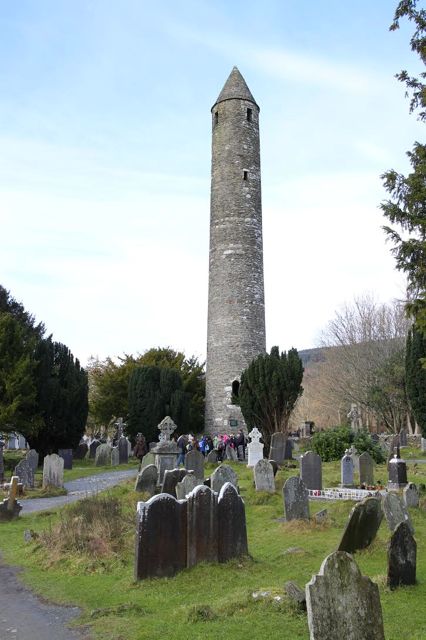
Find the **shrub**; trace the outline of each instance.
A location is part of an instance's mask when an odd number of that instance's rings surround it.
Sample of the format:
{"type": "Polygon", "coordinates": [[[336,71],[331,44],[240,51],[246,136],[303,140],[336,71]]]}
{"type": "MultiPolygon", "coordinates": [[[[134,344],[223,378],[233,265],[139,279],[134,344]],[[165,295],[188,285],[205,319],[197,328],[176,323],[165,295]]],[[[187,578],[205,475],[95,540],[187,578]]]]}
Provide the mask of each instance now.
{"type": "Polygon", "coordinates": [[[372,441],[370,433],[366,430],[355,433],[348,427],[334,427],[334,428],[315,433],[312,439],[312,450],[319,454],[324,462],[341,459],[348,448],[353,444],[359,454],[366,451],[372,456],[376,463],[384,462],[385,458],[381,448],[372,441]]]}

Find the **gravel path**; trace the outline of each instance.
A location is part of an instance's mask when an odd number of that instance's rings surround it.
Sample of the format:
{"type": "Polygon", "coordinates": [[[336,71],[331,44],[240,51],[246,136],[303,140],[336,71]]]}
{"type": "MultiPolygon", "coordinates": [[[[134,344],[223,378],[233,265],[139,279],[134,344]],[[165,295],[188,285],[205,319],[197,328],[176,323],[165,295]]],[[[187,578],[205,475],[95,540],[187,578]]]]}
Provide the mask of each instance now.
{"type": "MultiPolygon", "coordinates": [[[[0,640],[89,640],[90,637],[85,629],[69,629],[67,623],[79,616],[80,610],[76,607],[58,606],[39,598],[29,589],[22,584],[17,575],[21,569],[5,565],[0,560],[0,640]]],[[[22,500],[22,514],[37,512],[67,504],[102,491],[137,475],[137,468],[129,470],[108,472],[64,483],[69,495],[51,498],[22,500]]]]}
{"type": "Polygon", "coordinates": [[[128,470],[107,472],[92,476],[71,481],[65,483],[64,486],[68,493],[67,495],[49,498],[39,498],[24,500],[21,501],[22,507],[21,515],[46,510],[74,502],[80,499],[96,494],[117,484],[125,480],[136,476],[138,471],[137,468],[128,470]]]}

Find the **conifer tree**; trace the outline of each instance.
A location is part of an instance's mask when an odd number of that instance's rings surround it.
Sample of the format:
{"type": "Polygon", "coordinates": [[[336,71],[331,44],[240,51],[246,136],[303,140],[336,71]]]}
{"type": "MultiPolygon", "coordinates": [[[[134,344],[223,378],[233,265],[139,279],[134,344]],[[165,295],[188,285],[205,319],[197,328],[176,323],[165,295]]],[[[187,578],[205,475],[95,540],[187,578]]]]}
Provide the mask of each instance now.
{"type": "Polygon", "coordinates": [[[426,338],[423,332],[418,330],[414,326],[409,332],[407,337],[406,354],[406,388],[409,401],[413,414],[422,432],[423,437],[426,438],[426,370],[424,367],[424,361],[426,357],[426,338]]]}

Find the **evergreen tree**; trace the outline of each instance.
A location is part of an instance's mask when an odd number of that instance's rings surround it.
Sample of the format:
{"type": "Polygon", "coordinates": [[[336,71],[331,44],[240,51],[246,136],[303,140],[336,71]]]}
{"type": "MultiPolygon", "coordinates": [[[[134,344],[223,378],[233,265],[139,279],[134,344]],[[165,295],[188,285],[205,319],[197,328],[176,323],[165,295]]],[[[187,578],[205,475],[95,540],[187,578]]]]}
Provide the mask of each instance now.
{"type": "Polygon", "coordinates": [[[418,330],[414,326],[410,331],[407,337],[406,356],[406,385],[407,393],[413,414],[422,432],[422,436],[426,438],[426,370],[423,363],[426,356],[426,338],[423,332],[418,330]]]}
{"type": "Polygon", "coordinates": [[[238,398],[234,398],[235,402],[239,404],[248,428],[257,426],[266,439],[277,431],[287,432],[289,418],[297,400],[303,392],[302,383],[304,369],[300,358],[296,349],[290,349],[288,353],[284,352],[280,354],[279,349],[276,345],[271,350],[270,354],[262,354],[255,358],[247,368],[242,372],[238,398]]]}
{"type": "MultiPolygon", "coordinates": [[[[407,274],[409,300],[408,309],[415,319],[419,329],[426,333],[426,145],[415,141],[412,151],[407,153],[413,171],[406,176],[390,170],[383,174],[382,179],[391,199],[382,203],[381,208],[384,214],[395,227],[383,227],[394,245],[392,251],[396,259],[396,267],[407,274]]],[[[417,9],[417,0],[403,0],[398,4],[390,30],[398,30],[400,19],[404,17],[415,24],[415,30],[410,42],[411,48],[420,58],[423,64],[426,64],[426,9],[417,9]]],[[[396,77],[407,86],[407,94],[411,92],[410,111],[417,111],[419,120],[426,122],[426,72],[421,72],[418,78],[410,76],[404,69],[396,77]]]]}
{"type": "Polygon", "coordinates": [[[64,344],[54,342],[49,338],[38,341],[35,356],[38,363],[36,371],[37,399],[38,410],[42,420],[42,426],[38,433],[28,438],[29,444],[43,455],[54,452],[59,448],[76,448],[84,432],[88,411],[88,385],[87,374],[78,361],[64,344]]]}
{"type": "Polygon", "coordinates": [[[144,434],[148,442],[158,439],[157,427],[163,418],[169,415],[177,425],[179,431],[186,431],[189,412],[190,397],[188,393],[183,390],[181,375],[173,369],[162,368],[155,366],[145,366],[134,369],[131,375],[129,385],[129,416],[127,426],[127,432],[134,437],[139,431],[144,434]]]}
{"type": "Polygon", "coordinates": [[[17,430],[26,437],[36,432],[40,424],[36,399],[35,371],[36,363],[34,356],[35,339],[27,329],[10,313],[0,312],[0,430],[5,432],[17,430]]]}

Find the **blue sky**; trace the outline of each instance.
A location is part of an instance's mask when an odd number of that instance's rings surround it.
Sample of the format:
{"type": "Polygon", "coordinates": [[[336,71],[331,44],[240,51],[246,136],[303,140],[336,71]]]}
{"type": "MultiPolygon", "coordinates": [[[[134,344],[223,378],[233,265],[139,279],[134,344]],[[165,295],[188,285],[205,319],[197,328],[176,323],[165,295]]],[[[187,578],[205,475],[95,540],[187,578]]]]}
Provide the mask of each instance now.
{"type": "Polygon", "coordinates": [[[396,271],[383,231],[379,203],[385,196],[379,176],[387,169],[407,170],[406,152],[422,134],[421,125],[409,114],[403,86],[393,78],[402,67],[417,73],[419,66],[409,47],[410,26],[392,34],[388,30],[396,3],[385,0],[348,2],[330,0],[243,2],[100,0],[3,0],[0,5],[0,283],[42,321],[57,340],[65,343],[84,363],[90,355],[106,357],[167,345],[204,357],[206,340],[211,123],[209,111],[234,64],[239,67],[260,107],[267,337],[268,346],[307,348],[317,345],[321,330],[341,304],[370,291],[381,301],[403,296],[404,280],[396,271]]]}

